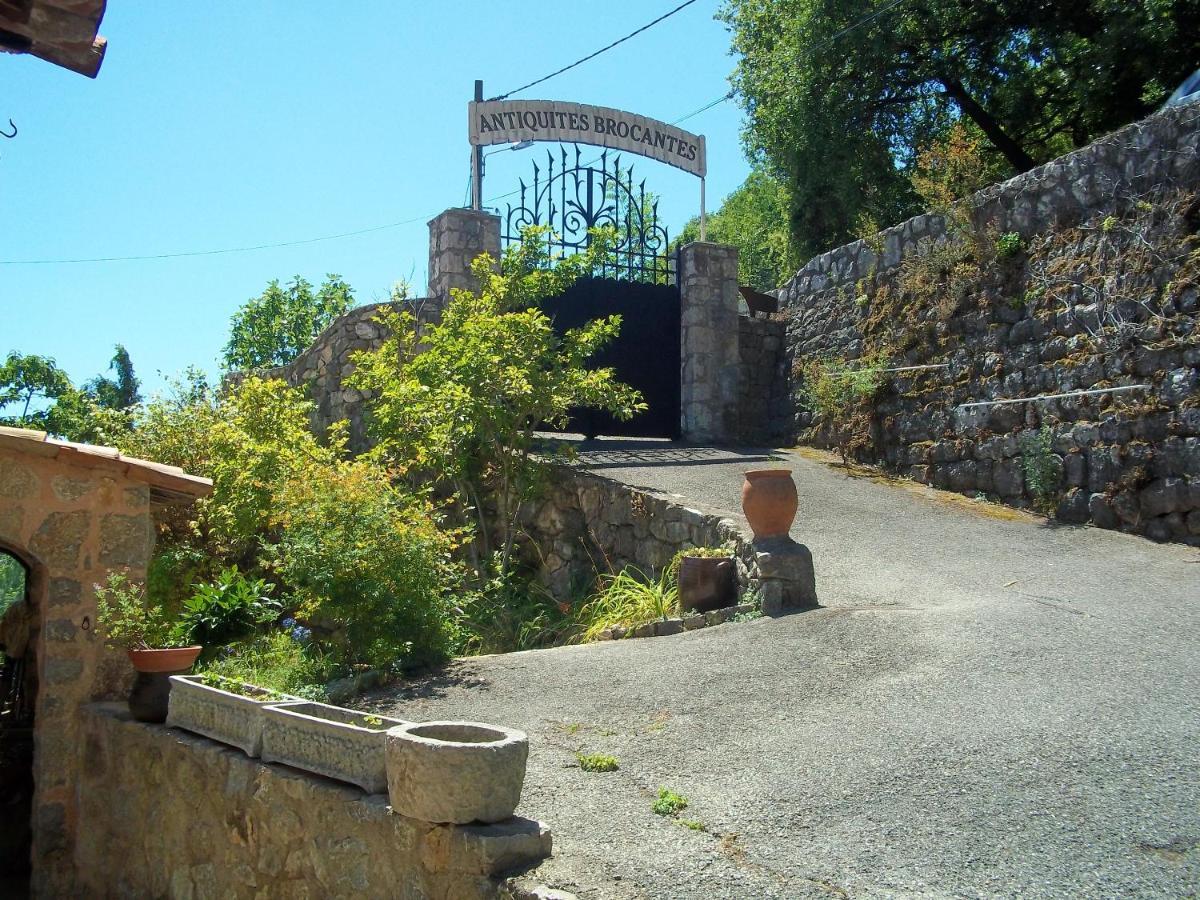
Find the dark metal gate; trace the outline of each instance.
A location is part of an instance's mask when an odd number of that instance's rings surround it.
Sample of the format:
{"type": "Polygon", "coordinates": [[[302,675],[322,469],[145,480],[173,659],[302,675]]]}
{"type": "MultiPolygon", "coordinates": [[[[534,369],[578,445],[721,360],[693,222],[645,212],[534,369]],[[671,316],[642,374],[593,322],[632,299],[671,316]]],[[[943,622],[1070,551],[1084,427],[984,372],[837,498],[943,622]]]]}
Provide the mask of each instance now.
{"type": "Polygon", "coordinates": [[[591,244],[590,229],[607,226],[616,230],[617,240],[610,257],[588,278],[582,279],[562,294],[542,303],[559,332],[580,326],[593,319],[616,314],[623,318],[619,337],[593,357],[595,367],[613,366],[619,379],[641,391],[649,409],[624,423],[595,410],[577,410],[566,430],[590,436],[602,435],[678,438],[680,433],[681,300],[675,277],[677,255],[671,251],[667,229],[658,223],[656,198],[645,190],[645,180],[635,184],[632,166],[623,168],[620,155],[610,157],[606,150],[585,164],[579,146],[573,147],[573,158],[566,148],[547,153],[545,169],[535,163],[532,184],[520,181],[519,202],[508,206],[501,235],[506,244],[520,241],[525,227],[540,225],[550,228],[542,237],[552,255],[580,252],[591,244]]]}

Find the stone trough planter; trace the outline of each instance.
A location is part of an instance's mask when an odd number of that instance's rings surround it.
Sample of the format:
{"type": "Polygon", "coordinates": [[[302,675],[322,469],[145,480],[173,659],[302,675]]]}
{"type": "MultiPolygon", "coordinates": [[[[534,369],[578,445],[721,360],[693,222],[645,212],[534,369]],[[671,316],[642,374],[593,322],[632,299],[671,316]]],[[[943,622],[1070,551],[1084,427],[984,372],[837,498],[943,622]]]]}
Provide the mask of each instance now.
{"type": "Polygon", "coordinates": [[[403,720],[374,716],[327,704],[300,701],[265,706],[262,712],[263,720],[261,757],[265,762],[277,762],[356,785],[368,793],[381,793],[387,790],[385,755],[386,734],[389,728],[411,724],[403,720]]]}
{"type": "Polygon", "coordinates": [[[200,676],[173,676],[166,725],[181,728],[238,748],[253,758],[261,755],[263,726],[263,709],[266,705],[300,699],[251,685],[234,682],[229,683],[240,687],[248,696],[225,690],[203,683],[200,676]]]}
{"type": "Polygon", "coordinates": [[[388,730],[386,744],[388,792],[393,811],[425,822],[464,824],[472,822],[494,823],[510,818],[519,802],[526,768],[529,741],[523,732],[498,726],[472,722],[438,721],[400,726],[388,730]]]}

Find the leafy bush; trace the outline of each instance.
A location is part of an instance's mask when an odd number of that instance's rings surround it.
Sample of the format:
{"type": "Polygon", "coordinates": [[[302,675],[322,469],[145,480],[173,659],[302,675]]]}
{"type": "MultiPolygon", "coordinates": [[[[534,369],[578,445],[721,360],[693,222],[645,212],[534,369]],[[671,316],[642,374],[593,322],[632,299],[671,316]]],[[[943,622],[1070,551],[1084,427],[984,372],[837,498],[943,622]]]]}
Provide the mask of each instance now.
{"type": "Polygon", "coordinates": [[[674,816],[688,807],[689,803],[687,798],[665,787],[661,787],[652,806],[653,813],[662,816],[674,816]]]}
{"type": "Polygon", "coordinates": [[[411,315],[389,311],[379,317],[391,335],[377,350],[357,354],[349,385],[371,393],[370,422],[380,456],[401,469],[422,478],[433,478],[456,494],[457,509],[476,532],[476,540],[468,549],[479,574],[495,559],[498,574],[508,573],[521,508],[534,492],[543,466],[532,452],[537,428],[564,426],[572,409],[580,407],[603,409],[623,420],[646,408],[638,392],[617,380],[613,368],[587,368],[587,361],[619,332],[620,316],[610,316],[558,335],[540,303],[596,269],[607,253],[612,237],[598,232],[589,251],[551,263],[541,228],[526,232],[523,243],[505,250],[496,272],[494,259],[484,253],[473,262],[472,271],[482,285],[479,293],[455,289],[439,323],[417,334],[411,315]],[[495,498],[495,516],[485,513],[485,499],[495,498]]]}
{"type": "Polygon", "coordinates": [[[996,253],[998,258],[1003,259],[1010,258],[1017,255],[1023,251],[1024,247],[1024,243],[1019,233],[1013,232],[1007,232],[999,236],[996,240],[996,253]]]}
{"type": "Polygon", "coordinates": [[[1057,494],[1063,471],[1061,459],[1053,452],[1053,432],[1047,425],[1043,425],[1037,432],[1026,432],[1020,437],[1021,464],[1027,487],[1039,510],[1045,512],[1053,506],[1053,501],[1057,494]]]}
{"type": "Polygon", "coordinates": [[[209,647],[222,645],[247,636],[257,628],[275,620],[280,615],[281,603],[268,596],[273,587],[262,579],[249,579],[234,566],[221,571],[214,581],[200,584],[184,604],[179,627],[190,641],[209,647]]]}
{"type": "Polygon", "coordinates": [[[26,584],[26,575],[24,567],[13,557],[0,551],[0,616],[11,605],[24,599],[26,584]]]}
{"type": "Polygon", "coordinates": [[[559,644],[572,635],[578,626],[571,614],[571,604],[556,599],[546,587],[521,573],[511,573],[507,576],[495,575],[480,588],[465,593],[457,610],[459,630],[458,653],[504,653],[559,644]]]}
{"type": "Polygon", "coordinates": [[[277,630],[242,643],[229,646],[204,666],[204,672],[237,681],[250,683],[281,692],[319,701],[327,699],[323,685],[349,671],[329,655],[322,653],[320,649],[290,632],[277,630]]]}
{"type": "Polygon", "coordinates": [[[271,521],[280,538],[265,551],[271,566],[298,599],[297,617],[310,620],[316,645],[349,663],[383,667],[433,662],[444,658],[452,639],[450,592],[459,582],[459,571],[451,561],[453,538],[436,527],[430,504],[395,487],[384,470],[363,460],[326,465],[313,463],[285,482],[277,491],[271,521]]]}
{"type": "Polygon", "coordinates": [[[666,570],[656,578],[651,578],[636,567],[629,567],[615,574],[605,574],[600,577],[598,592],[581,607],[577,615],[582,631],[580,636],[583,641],[595,640],[601,631],[614,625],[630,626],[670,617],[678,609],[678,587],[671,572],[666,570]]]}

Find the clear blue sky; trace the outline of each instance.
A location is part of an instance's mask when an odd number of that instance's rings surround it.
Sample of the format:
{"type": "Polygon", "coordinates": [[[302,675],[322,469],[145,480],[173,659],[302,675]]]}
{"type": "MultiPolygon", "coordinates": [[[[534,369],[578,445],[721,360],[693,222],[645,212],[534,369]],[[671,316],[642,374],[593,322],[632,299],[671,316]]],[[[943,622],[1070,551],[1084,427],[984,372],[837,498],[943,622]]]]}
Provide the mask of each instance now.
{"type": "MultiPolygon", "coordinates": [[[[214,370],[232,312],[273,278],[344,276],[362,303],[383,297],[396,279],[407,278],[423,293],[427,266],[427,218],[464,201],[469,157],[465,106],[479,77],[488,97],[514,88],[585,55],[676,6],[678,0],[614,0],[603,5],[535,0],[519,4],[288,0],[192,2],[111,0],[100,32],[110,41],[105,62],[95,82],[28,56],[0,55],[0,124],[11,117],[20,129],[17,139],[0,143],[0,260],[31,260],[155,254],[306,239],[415,218],[412,223],[359,236],[289,248],[188,258],[79,264],[0,265],[0,354],[13,350],[54,356],[77,384],[104,370],[116,342],[127,345],[139,375],[150,390],[190,363],[214,370]]],[[[642,35],[519,97],[596,103],[671,121],[724,94],[733,65],[726,28],[712,18],[720,0],[700,0],[642,35]]],[[[729,101],[682,124],[708,137],[710,209],[742,181],[748,169],[739,143],[740,111],[729,101]]],[[[673,235],[698,208],[698,182],[689,175],[648,159],[635,166],[662,198],[661,209],[673,235]]],[[[547,144],[499,154],[488,160],[485,199],[510,191],[547,144]]]]}

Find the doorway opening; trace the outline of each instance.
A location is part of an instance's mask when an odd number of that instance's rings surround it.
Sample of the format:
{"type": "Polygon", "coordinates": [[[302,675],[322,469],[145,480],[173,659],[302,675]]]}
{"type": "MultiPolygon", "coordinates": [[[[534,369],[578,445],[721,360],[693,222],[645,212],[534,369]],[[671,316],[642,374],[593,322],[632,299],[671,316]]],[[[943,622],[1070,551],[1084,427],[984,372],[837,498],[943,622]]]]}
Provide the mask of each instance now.
{"type": "Polygon", "coordinates": [[[31,820],[33,791],[33,729],[36,668],[33,656],[34,614],[30,588],[31,573],[29,567],[16,555],[0,548],[0,819],[6,824],[0,831],[0,892],[5,896],[27,896],[31,862],[31,820]]]}

